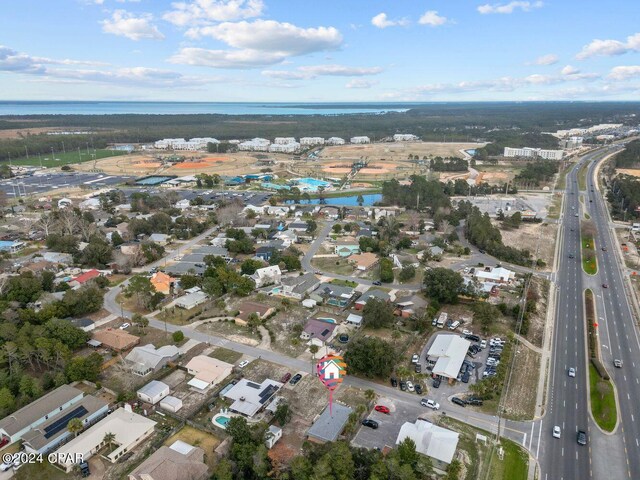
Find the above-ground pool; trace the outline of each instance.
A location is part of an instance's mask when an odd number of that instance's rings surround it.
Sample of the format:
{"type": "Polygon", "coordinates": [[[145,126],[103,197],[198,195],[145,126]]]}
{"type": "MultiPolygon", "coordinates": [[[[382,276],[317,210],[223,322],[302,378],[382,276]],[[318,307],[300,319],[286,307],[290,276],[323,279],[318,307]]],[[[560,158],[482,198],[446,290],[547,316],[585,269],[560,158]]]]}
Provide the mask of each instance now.
{"type": "Polygon", "coordinates": [[[221,413],[215,415],[212,419],[212,423],[216,426],[225,430],[227,425],[230,420],[230,416],[223,414],[219,414],[221,413]]]}

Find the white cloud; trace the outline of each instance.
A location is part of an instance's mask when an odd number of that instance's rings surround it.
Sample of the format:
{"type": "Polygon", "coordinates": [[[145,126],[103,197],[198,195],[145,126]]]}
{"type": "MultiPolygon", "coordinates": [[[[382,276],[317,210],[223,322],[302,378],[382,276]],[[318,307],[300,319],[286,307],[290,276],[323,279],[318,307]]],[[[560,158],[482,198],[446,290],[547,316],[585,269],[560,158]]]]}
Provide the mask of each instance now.
{"type": "Polygon", "coordinates": [[[558,62],[559,61],[559,57],[555,54],[546,54],[548,55],[544,55],[537,58],[534,63],[537,65],[552,65],[558,62]]]}
{"type": "Polygon", "coordinates": [[[113,14],[111,19],[108,19],[101,22],[103,26],[103,32],[119,36],[123,36],[132,40],[137,41],[143,39],[149,39],[160,40],[164,39],[164,35],[160,32],[156,26],[151,23],[153,19],[152,15],[148,14],[142,14],[138,16],[123,10],[116,10],[113,14]]]}
{"type": "Polygon", "coordinates": [[[485,4],[477,7],[478,12],[482,14],[510,14],[519,9],[525,12],[527,12],[537,8],[541,8],[544,2],[540,1],[531,2],[529,1],[513,1],[506,4],[485,4]]]}
{"type": "Polygon", "coordinates": [[[44,66],[34,61],[33,58],[25,54],[20,53],[6,46],[0,46],[0,71],[6,71],[20,73],[39,74],[43,74],[46,70],[44,66]]]}
{"type": "Polygon", "coordinates": [[[418,23],[422,25],[428,25],[433,27],[442,25],[448,22],[448,20],[446,17],[438,15],[438,12],[434,10],[431,10],[424,13],[419,19],[418,23]]]}
{"type": "Polygon", "coordinates": [[[386,13],[381,13],[371,18],[371,24],[378,28],[382,29],[395,26],[406,26],[410,22],[405,18],[394,20],[389,19],[386,13]]]}
{"type": "Polygon", "coordinates": [[[335,65],[325,65],[307,66],[299,67],[296,71],[276,70],[266,70],[261,73],[264,75],[273,78],[296,80],[311,79],[320,76],[342,76],[346,77],[357,76],[366,76],[379,74],[384,70],[380,67],[352,67],[333,64],[335,65]]]}
{"type": "Polygon", "coordinates": [[[350,81],[345,85],[345,88],[352,89],[366,89],[370,88],[378,83],[379,82],[365,80],[361,79],[354,79],[350,81]]]}
{"type": "Polygon", "coordinates": [[[640,77],[640,66],[615,66],[611,71],[607,77],[614,80],[625,80],[636,77],[640,77]]]}
{"type": "Polygon", "coordinates": [[[561,73],[563,75],[575,75],[580,73],[580,70],[570,65],[566,65],[566,66],[562,68],[561,73]]]}
{"type": "Polygon", "coordinates": [[[239,20],[262,16],[264,5],[263,0],[193,0],[177,2],[172,4],[173,9],[163,15],[163,19],[178,26],[183,27],[195,25],[205,25],[214,22],[221,22],[239,20]]]}
{"type": "Polygon", "coordinates": [[[230,68],[239,69],[256,68],[280,63],[288,56],[279,52],[269,53],[257,50],[246,49],[240,50],[211,50],[200,48],[188,47],[182,49],[176,54],[169,58],[169,63],[211,67],[216,68],[230,68]]]}
{"type": "Polygon", "coordinates": [[[616,56],[631,52],[636,52],[640,51],[640,33],[635,34],[627,37],[627,41],[625,42],[609,39],[606,40],[596,39],[583,47],[581,51],[575,57],[580,60],[595,56],[616,56]]]}

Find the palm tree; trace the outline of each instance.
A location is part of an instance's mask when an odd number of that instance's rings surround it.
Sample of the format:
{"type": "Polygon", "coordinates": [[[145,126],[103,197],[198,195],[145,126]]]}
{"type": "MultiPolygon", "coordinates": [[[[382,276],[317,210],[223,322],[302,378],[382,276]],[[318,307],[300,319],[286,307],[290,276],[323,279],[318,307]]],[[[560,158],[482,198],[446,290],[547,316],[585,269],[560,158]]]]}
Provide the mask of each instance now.
{"type": "Polygon", "coordinates": [[[311,346],[310,344],[309,351],[311,352],[312,356],[312,364],[311,371],[312,375],[314,373],[315,361],[315,354],[319,351],[319,347],[317,345],[313,344],[311,346]]]}
{"type": "Polygon", "coordinates": [[[103,440],[103,444],[107,444],[111,449],[112,444],[114,443],[116,438],[114,433],[108,432],[104,434],[103,440]]]}
{"type": "Polygon", "coordinates": [[[74,437],[78,435],[79,432],[83,430],[83,425],[82,421],[78,418],[73,418],[68,422],[67,426],[67,430],[71,433],[74,434],[74,437]]]}
{"type": "Polygon", "coordinates": [[[394,238],[398,236],[400,229],[400,224],[395,216],[384,216],[381,221],[381,237],[389,242],[391,242],[394,238]]]}
{"type": "Polygon", "coordinates": [[[397,373],[400,378],[401,379],[406,378],[408,377],[410,373],[408,368],[405,366],[401,366],[396,369],[397,373]]]}

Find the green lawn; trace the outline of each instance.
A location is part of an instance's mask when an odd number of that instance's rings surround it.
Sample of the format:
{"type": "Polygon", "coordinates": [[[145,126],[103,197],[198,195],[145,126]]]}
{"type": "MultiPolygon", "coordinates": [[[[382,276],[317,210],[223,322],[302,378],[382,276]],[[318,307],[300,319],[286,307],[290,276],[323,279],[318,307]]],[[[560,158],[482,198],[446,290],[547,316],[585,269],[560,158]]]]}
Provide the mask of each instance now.
{"type": "Polygon", "coordinates": [[[50,168],[64,165],[80,163],[90,161],[96,159],[101,159],[114,156],[124,155],[126,152],[117,151],[102,149],[104,150],[89,150],[89,154],[86,149],[78,151],[56,152],[53,154],[30,155],[29,158],[25,157],[19,158],[11,161],[12,165],[33,166],[42,166],[50,168]]]}
{"type": "Polygon", "coordinates": [[[582,259],[583,269],[587,274],[594,275],[597,273],[597,264],[594,241],[590,238],[586,238],[582,237],[582,259]]]}
{"type": "Polygon", "coordinates": [[[578,173],[578,185],[580,190],[586,190],[586,180],[587,172],[589,164],[585,163],[580,169],[578,173]]]}
{"type": "Polygon", "coordinates": [[[242,357],[242,353],[231,350],[221,347],[219,347],[209,354],[210,357],[229,363],[234,364],[242,357]]]}
{"type": "Polygon", "coordinates": [[[502,461],[498,456],[498,448],[494,450],[491,462],[491,480],[526,480],[528,477],[528,456],[524,450],[515,443],[505,439],[501,439],[501,443],[504,453],[502,461]]]}
{"type": "Polygon", "coordinates": [[[610,381],[602,379],[594,366],[590,363],[589,368],[590,392],[591,407],[592,413],[597,424],[604,430],[610,432],[615,428],[617,417],[617,412],[614,392],[613,387],[610,381]]]}

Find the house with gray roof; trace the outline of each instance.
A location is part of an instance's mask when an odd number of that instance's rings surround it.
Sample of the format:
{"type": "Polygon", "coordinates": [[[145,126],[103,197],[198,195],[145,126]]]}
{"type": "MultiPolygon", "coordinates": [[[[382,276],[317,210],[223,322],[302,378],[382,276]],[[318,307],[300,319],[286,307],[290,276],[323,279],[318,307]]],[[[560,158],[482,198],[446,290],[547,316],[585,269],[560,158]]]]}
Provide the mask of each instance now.
{"type": "Polygon", "coordinates": [[[362,310],[368,301],[373,298],[376,298],[385,302],[390,302],[390,297],[389,293],[379,289],[371,289],[366,292],[362,294],[360,298],[355,302],[355,308],[358,310],[362,310]]]}
{"type": "Polygon", "coordinates": [[[351,301],[355,295],[355,291],[352,287],[327,283],[322,283],[310,294],[310,298],[320,303],[324,302],[330,305],[341,307],[346,307],[351,301]]]}
{"type": "Polygon", "coordinates": [[[199,264],[184,262],[178,262],[165,268],[164,267],[164,272],[170,275],[179,276],[187,274],[202,275],[206,269],[206,265],[205,267],[204,264],[199,264]]]}
{"type": "Polygon", "coordinates": [[[203,245],[205,246],[200,246],[193,249],[191,253],[194,254],[199,254],[217,256],[221,256],[227,258],[229,257],[229,253],[227,249],[223,247],[210,245],[203,245]]]}
{"type": "Polygon", "coordinates": [[[319,279],[312,272],[308,272],[303,275],[295,276],[290,276],[281,278],[281,285],[275,293],[279,295],[291,298],[298,300],[302,300],[306,294],[316,289],[321,283],[319,279]]]}
{"type": "Polygon", "coordinates": [[[318,443],[323,443],[336,441],[347,423],[349,416],[353,411],[350,407],[337,403],[333,403],[331,410],[328,405],[318,418],[314,422],[307,432],[307,440],[318,443]]]}
{"type": "Polygon", "coordinates": [[[128,480],[205,480],[209,478],[207,465],[204,461],[205,454],[204,449],[187,444],[179,439],[170,446],[162,446],[128,475],[128,480]]]}
{"type": "Polygon", "coordinates": [[[170,391],[170,387],[166,384],[160,381],[154,380],[145,385],[137,391],[137,397],[144,402],[154,405],[164,398],[169,395],[170,391]]]}
{"type": "Polygon", "coordinates": [[[168,345],[157,348],[152,344],[134,347],[131,351],[125,358],[125,362],[129,367],[132,373],[142,376],[148,375],[150,373],[156,372],[163,368],[168,362],[175,361],[179,355],[179,349],[173,345],[168,345]]]}
{"type": "Polygon", "coordinates": [[[283,384],[274,380],[266,379],[261,383],[253,382],[243,378],[224,394],[221,391],[221,396],[229,400],[233,400],[233,404],[230,406],[230,410],[248,417],[252,417],[268,405],[274,397],[283,384]]]}

